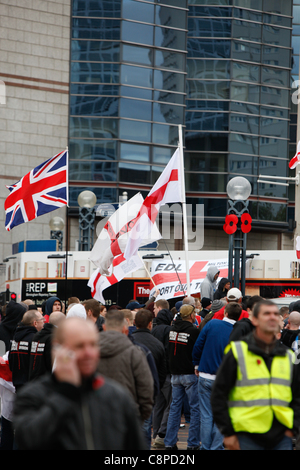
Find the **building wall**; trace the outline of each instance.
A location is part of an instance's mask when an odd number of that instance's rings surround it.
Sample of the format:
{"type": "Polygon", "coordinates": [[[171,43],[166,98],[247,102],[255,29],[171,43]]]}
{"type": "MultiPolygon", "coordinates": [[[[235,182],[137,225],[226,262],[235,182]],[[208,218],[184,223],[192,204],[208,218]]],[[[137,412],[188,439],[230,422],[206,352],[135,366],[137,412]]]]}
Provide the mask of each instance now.
{"type": "MultiPolygon", "coordinates": [[[[6,104],[0,104],[0,232],[1,236],[0,247],[0,262],[11,253],[11,244],[21,240],[31,239],[50,238],[49,220],[53,217],[53,213],[41,217],[29,223],[16,227],[10,233],[5,230],[4,200],[9,193],[5,185],[13,184],[39,164],[66,148],[68,144],[68,115],[70,16],[70,0],[49,0],[45,1],[35,0],[25,0],[21,2],[14,0],[1,0],[0,9],[0,40],[1,44],[0,65],[0,79],[5,85],[6,104]]],[[[64,216],[64,210],[57,210],[54,215],[64,216]]]]}

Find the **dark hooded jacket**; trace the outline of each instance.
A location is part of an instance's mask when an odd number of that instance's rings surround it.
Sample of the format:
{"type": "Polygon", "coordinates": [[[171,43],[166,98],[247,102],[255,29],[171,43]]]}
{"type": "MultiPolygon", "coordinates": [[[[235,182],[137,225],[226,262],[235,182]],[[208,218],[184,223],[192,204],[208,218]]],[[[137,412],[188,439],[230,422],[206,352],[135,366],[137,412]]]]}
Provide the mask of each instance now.
{"type": "Polygon", "coordinates": [[[53,333],[55,326],[52,324],[45,324],[42,330],[36,333],[32,339],[30,355],[29,380],[32,380],[46,373],[52,371],[52,357],[51,353],[52,345],[52,339],[53,333]]]}
{"type": "Polygon", "coordinates": [[[171,328],[171,324],[173,320],[173,315],[171,311],[166,309],[162,309],[157,313],[155,325],[151,331],[152,335],[162,342],[164,347],[166,356],[167,371],[168,375],[170,373],[169,364],[169,332],[171,328]]]}
{"type": "Polygon", "coordinates": [[[49,297],[51,298],[47,299],[45,306],[45,311],[43,314],[45,318],[46,323],[50,322],[49,321],[49,317],[52,312],[53,308],[53,305],[55,301],[59,301],[61,303],[61,307],[62,305],[61,300],[57,297],[49,297]]]}
{"type": "Polygon", "coordinates": [[[28,381],[29,377],[30,356],[31,346],[32,341],[34,336],[37,332],[37,329],[33,326],[25,325],[21,322],[18,326],[16,330],[13,338],[9,355],[9,366],[12,373],[12,381],[14,385],[17,390],[28,381]]]}
{"type": "Polygon", "coordinates": [[[230,282],[229,279],[225,278],[222,278],[219,283],[216,291],[214,294],[213,300],[218,300],[223,298],[227,296],[228,289],[224,289],[224,288],[227,283],[230,282]]]}
{"type": "Polygon", "coordinates": [[[11,341],[13,338],[17,326],[21,321],[24,314],[27,310],[26,307],[14,301],[10,301],[6,307],[6,315],[2,320],[0,324],[0,341],[3,341],[5,343],[6,351],[10,350],[11,341]]]}
{"type": "Polygon", "coordinates": [[[172,327],[169,334],[169,361],[170,371],[172,375],[183,375],[194,374],[194,365],[192,359],[192,353],[194,345],[201,331],[190,322],[183,319],[179,316],[172,327]]]}

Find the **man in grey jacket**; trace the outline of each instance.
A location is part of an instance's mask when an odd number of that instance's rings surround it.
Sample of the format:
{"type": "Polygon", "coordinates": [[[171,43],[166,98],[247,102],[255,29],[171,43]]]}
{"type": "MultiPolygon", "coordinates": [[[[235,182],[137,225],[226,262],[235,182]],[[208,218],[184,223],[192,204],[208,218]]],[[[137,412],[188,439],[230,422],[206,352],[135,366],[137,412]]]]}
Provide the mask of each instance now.
{"type": "Polygon", "coordinates": [[[202,282],[200,286],[200,290],[201,298],[205,298],[212,299],[214,298],[214,294],[216,290],[217,286],[217,280],[220,272],[218,268],[215,266],[210,266],[208,269],[205,279],[202,282]]]}
{"type": "Polygon", "coordinates": [[[105,324],[103,326],[103,330],[100,334],[100,350],[101,360],[98,365],[98,370],[102,375],[110,378],[116,381],[127,389],[132,395],[137,406],[142,422],[150,417],[154,401],[154,384],[153,377],[144,352],[141,348],[130,341],[128,337],[128,327],[124,317],[124,312],[117,310],[111,310],[107,312],[105,324]]]}

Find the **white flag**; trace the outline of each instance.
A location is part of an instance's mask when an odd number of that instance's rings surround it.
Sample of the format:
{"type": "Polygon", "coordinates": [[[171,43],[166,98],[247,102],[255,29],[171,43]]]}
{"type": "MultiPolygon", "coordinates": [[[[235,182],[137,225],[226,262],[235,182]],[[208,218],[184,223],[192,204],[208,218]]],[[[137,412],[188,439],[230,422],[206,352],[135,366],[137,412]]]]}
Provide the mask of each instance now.
{"type": "MultiPolygon", "coordinates": [[[[144,200],[140,192],[138,193],[119,208],[109,219],[99,236],[92,250],[89,258],[99,269],[99,273],[107,275],[111,272],[109,270],[113,262],[114,258],[124,253],[129,237],[128,235],[137,222],[136,218],[143,204],[144,200]]],[[[161,235],[155,223],[151,231],[141,242],[141,247],[161,238],[161,235]]]]}
{"type": "Polygon", "coordinates": [[[95,270],[90,279],[88,285],[91,289],[91,293],[93,298],[99,301],[103,304],[105,304],[105,300],[103,296],[103,291],[107,288],[111,286],[120,281],[129,274],[136,271],[144,266],[143,262],[139,256],[137,255],[128,260],[125,259],[123,253],[114,258],[112,266],[110,268],[110,272],[109,276],[101,275],[99,268],[95,270]]]}
{"type": "Polygon", "coordinates": [[[151,232],[158,214],[161,206],[171,203],[185,202],[185,193],[183,195],[181,161],[180,151],[178,148],[146,198],[137,217],[138,221],[132,229],[129,236],[130,239],[127,244],[125,250],[124,255],[126,259],[130,259],[130,257],[136,254],[141,244],[143,239],[148,237],[151,232]]]}

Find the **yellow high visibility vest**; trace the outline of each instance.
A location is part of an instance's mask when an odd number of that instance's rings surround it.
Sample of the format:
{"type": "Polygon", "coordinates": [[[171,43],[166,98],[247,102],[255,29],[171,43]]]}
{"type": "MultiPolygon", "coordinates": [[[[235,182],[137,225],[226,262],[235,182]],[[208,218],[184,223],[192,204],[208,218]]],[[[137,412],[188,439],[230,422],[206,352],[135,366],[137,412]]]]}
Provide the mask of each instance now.
{"type": "Polygon", "coordinates": [[[238,365],[237,372],[237,380],[234,388],[230,391],[229,398],[229,412],[235,432],[261,433],[265,433],[271,429],[274,414],[278,421],[288,428],[292,430],[294,414],[289,405],[292,399],[291,385],[293,372],[293,365],[294,357],[292,351],[288,350],[285,356],[275,356],[272,362],[271,371],[269,371],[263,359],[257,355],[248,350],[248,346],[246,342],[241,341],[239,342],[232,342],[226,347],[225,353],[231,348],[238,365]]]}

